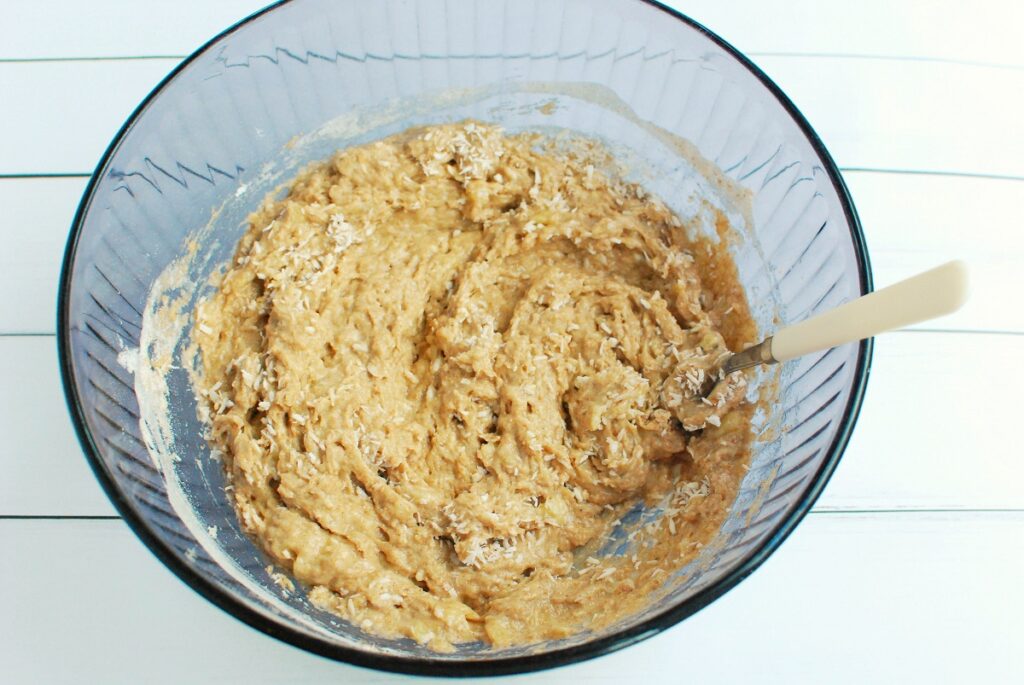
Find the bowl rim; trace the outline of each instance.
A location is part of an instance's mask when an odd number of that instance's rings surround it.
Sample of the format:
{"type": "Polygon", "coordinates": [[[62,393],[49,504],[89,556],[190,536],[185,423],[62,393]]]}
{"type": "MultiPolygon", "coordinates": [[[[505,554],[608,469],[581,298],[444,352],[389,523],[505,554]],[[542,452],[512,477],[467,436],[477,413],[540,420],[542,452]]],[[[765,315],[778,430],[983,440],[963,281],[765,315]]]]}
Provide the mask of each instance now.
{"type": "MultiPolygon", "coordinates": [[[[467,661],[415,656],[379,655],[322,640],[273,621],[215,585],[184,563],[168,545],[150,531],[144,520],[137,515],[106,468],[87,423],[73,372],[70,330],[70,301],[71,279],[79,238],[98,183],[120,144],[141,116],[171,81],[218,42],[253,21],[296,0],[278,0],[229,26],[191,53],[152,89],[125,121],[104,152],[88,182],[73,219],[62,262],[57,303],[57,349],[63,389],[78,441],[96,478],[121,517],[148,548],[175,575],[198,594],[242,622],[285,643],[336,661],[380,670],[417,675],[468,677],[532,672],[575,663],[614,652],[660,633],[703,609],[752,573],[779,547],[811,509],[831,477],[847,445],[861,409],[869,375],[873,351],[873,338],[859,344],[852,388],[835,437],[827,449],[827,455],[803,495],[763,541],[715,584],[631,627],[590,642],[544,653],[475,661],[467,661]]],[[[686,15],[655,0],[629,0],[649,5],[704,35],[755,76],[794,121],[820,159],[842,207],[854,247],[862,294],[873,291],[873,278],[864,235],[854,204],[836,163],[799,109],[759,67],[724,39],[686,15]]]]}

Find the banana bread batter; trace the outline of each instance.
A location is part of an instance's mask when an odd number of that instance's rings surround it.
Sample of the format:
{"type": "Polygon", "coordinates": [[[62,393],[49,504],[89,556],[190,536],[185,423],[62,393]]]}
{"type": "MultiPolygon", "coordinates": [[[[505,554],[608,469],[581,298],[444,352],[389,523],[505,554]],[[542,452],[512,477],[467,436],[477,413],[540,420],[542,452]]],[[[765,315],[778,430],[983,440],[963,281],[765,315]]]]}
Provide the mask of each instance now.
{"type": "Polygon", "coordinates": [[[644,595],[689,560],[718,529],[749,459],[750,417],[742,375],[717,378],[720,357],[754,339],[754,328],[732,264],[721,244],[695,239],[660,201],[594,167],[603,152],[594,144],[559,151],[538,134],[504,135],[497,127],[469,122],[415,130],[370,145],[346,150],[298,175],[285,198],[264,200],[214,293],[198,310],[193,335],[203,359],[199,384],[210,441],[225,463],[240,521],[269,555],[307,588],[313,600],[373,634],[408,637],[441,651],[461,642],[483,640],[498,646],[556,638],[608,624],[643,606],[644,595]],[[627,510],[642,500],[667,506],[662,524],[638,531],[649,539],[633,557],[597,559],[590,555],[627,510]]]}

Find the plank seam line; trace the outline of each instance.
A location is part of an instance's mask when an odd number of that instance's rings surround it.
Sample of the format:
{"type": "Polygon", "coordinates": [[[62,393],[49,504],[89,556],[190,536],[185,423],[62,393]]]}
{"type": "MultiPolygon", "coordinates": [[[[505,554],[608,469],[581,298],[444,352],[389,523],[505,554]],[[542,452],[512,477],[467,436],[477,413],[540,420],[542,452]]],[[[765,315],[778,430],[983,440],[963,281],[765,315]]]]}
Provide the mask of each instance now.
{"type": "MultiPolygon", "coordinates": [[[[744,53],[751,57],[828,59],[878,61],[889,61],[962,66],[1017,71],[1024,71],[1024,65],[1012,63],[918,55],[906,55],[865,53],[778,51],[752,51],[744,53]]],[[[17,57],[0,57],[0,64],[20,64],[66,62],[150,61],[165,60],[181,60],[187,58],[188,54],[154,54],[150,55],[105,55],[83,56],[17,57]]]]}
{"type": "MultiPolygon", "coordinates": [[[[873,515],[899,516],[904,515],[939,514],[964,515],[989,514],[1024,514],[1024,508],[888,508],[870,509],[860,508],[852,509],[814,509],[808,514],[814,516],[873,515]]],[[[114,521],[123,520],[119,515],[66,515],[0,514],[0,521],[23,521],[44,520],[63,521],[114,521]]]]}
{"type": "MultiPolygon", "coordinates": [[[[866,174],[874,173],[881,174],[917,176],[928,176],[979,179],[1005,181],[1024,181],[1024,175],[1002,174],[952,170],[902,169],[858,166],[839,166],[841,173],[866,174]]],[[[43,179],[56,178],[74,178],[89,179],[92,174],[88,172],[8,172],[0,174],[0,181],[5,180],[43,179]]]]}

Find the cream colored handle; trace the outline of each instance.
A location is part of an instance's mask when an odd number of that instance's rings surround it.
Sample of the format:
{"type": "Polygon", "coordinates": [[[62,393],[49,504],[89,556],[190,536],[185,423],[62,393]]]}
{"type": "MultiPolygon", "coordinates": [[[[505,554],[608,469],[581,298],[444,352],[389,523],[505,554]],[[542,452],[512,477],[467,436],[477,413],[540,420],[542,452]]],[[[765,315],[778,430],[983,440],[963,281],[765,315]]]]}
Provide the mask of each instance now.
{"type": "Polygon", "coordinates": [[[968,291],[968,271],[965,263],[957,260],[856,299],[827,312],[776,332],[770,343],[771,357],[780,362],[814,352],[870,337],[880,333],[952,313],[961,307],[966,300],[968,291]]]}

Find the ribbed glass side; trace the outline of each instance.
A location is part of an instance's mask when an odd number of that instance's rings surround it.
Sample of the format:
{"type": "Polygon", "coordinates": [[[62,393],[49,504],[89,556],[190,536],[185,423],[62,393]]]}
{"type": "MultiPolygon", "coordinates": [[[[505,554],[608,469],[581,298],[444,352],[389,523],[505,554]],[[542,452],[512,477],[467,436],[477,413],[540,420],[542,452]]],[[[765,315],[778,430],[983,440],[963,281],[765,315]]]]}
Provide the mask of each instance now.
{"type": "Polygon", "coordinates": [[[117,356],[138,346],[146,300],[156,278],[195,238],[204,257],[189,275],[198,284],[232,252],[246,214],[271,189],[314,158],[415,125],[476,118],[499,123],[510,130],[567,128],[604,139],[613,149],[638,161],[636,176],[682,215],[692,214],[693,192],[702,182],[689,163],[645,122],[692,141],[699,152],[753,193],[753,225],[734,255],[763,333],[859,295],[866,278],[855,232],[826,165],[791,115],[754,74],[704,33],[641,0],[423,0],[417,1],[301,0],[284,5],[245,24],[199,54],[161,90],[127,131],[97,176],[69,263],[64,310],[70,376],[102,470],[134,517],[187,566],[216,585],[234,603],[305,636],[369,653],[429,657],[440,660],[487,660],[563,649],[612,635],[680,605],[734,573],[813,492],[856,403],[860,348],[851,345],[784,365],[772,411],[762,419],[757,454],[727,523],[715,544],[671,581],[645,612],[606,630],[538,646],[495,651],[471,644],[450,655],[436,655],[411,642],[375,638],[310,606],[302,592],[285,595],[265,571],[267,560],[241,532],[223,493],[224,478],[199,435],[194,399],[184,371],[173,370],[170,379],[176,452],[183,457],[169,472],[156,465],[144,446],[133,374],[117,356]],[[172,505],[167,478],[186,496],[172,505]]]}

